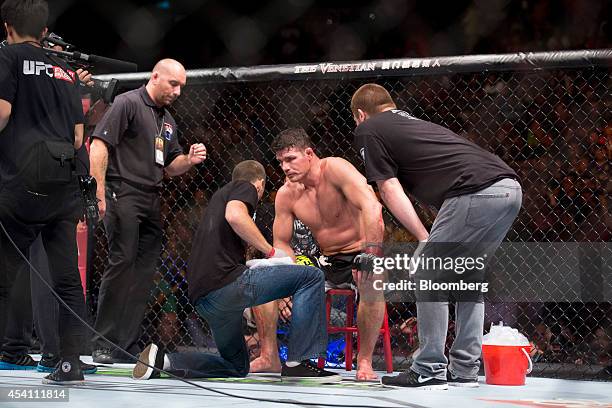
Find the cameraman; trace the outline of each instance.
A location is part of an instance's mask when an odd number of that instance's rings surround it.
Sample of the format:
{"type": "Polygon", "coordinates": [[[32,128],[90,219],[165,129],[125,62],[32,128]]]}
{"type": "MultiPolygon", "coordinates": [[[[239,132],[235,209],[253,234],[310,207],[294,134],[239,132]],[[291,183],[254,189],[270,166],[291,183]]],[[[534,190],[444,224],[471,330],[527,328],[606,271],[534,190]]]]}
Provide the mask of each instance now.
{"type": "MultiPolygon", "coordinates": [[[[53,372],[59,361],[59,347],[58,324],[59,304],[47,287],[38,276],[32,275],[31,280],[31,294],[35,331],[40,343],[41,358],[36,367],[39,372],[53,372]]],[[[30,260],[41,273],[46,281],[50,281],[51,277],[47,255],[40,236],[30,248],[30,260]]],[[[89,175],[89,157],[86,146],[87,132],[85,132],[83,144],[76,152],[76,174],[80,177],[89,175]]],[[[76,72],[81,82],[81,94],[89,92],[94,84],[88,71],[78,68],[76,72]]],[[[51,34],[42,42],[45,47],[58,51],[66,51],[60,46],[49,42],[61,37],[51,34]]],[[[84,374],[94,374],[97,370],[95,365],[88,364],[80,362],[81,369],[84,374]]],[[[93,230],[94,226],[90,224],[89,235],[93,230]]],[[[77,229],[83,226],[84,221],[80,222],[77,229]]],[[[87,329],[82,327],[83,332],[87,329]]],[[[31,332],[31,324],[29,327],[31,332]]]]}
{"type": "MultiPolygon", "coordinates": [[[[53,372],[59,361],[59,347],[58,324],[59,304],[48,288],[37,275],[30,276],[29,272],[17,272],[17,277],[12,287],[12,291],[9,302],[10,306],[4,334],[0,331],[0,370],[37,370],[41,372],[53,372]],[[41,361],[34,361],[28,353],[32,346],[32,325],[33,316],[36,334],[40,343],[41,361]]],[[[53,279],[50,274],[48,258],[39,234],[29,249],[31,262],[47,283],[53,279]]],[[[84,143],[77,152],[76,175],[85,176],[89,174],[89,157],[84,143]]],[[[76,71],[81,82],[81,93],[89,92],[94,84],[88,71],[79,68],[76,71]]],[[[96,366],[81,362],[81,368],[84,374],[92,374],[96,372],[96,366]]],[[[43,39],[43,47],[50,49],[64,51],[61,47],[43,39]]],[[[62,38],[50,33],[46,38],[62,38]]],[[[3,40],[0,48],[9,45],[3,40]]]]}
{"type": "MultiPolygon", "coordinates": [[[[84,313],[84,301],[77,266],[76,225],[82,210],[78,180],[74,174],[75,150],[81,147],[83,136],[83,113],[79,95],[77,74],[58,58],[50,57],[42,47],[40,41],[46,32],[48,6],[45,0],[6,0],[1,7],[1,13],[10,46],[0,49],[0,190],[0,220],[8,235],[1,231],[0,240],[0,330],[4,330],[7,316],[9,293],[18,271],[23,270],[24,262],[10,240],[25,254],[39,232],[47,251],[54,288],[69,307],[82,317],[84,313]]],[[[62,305],[59,316],[60,362],[57,369],[43,379],[43,383],[64,385],[83,382],[83,378],[78,359],[78,350],[84,339],[78,318],[62,305]]]]}

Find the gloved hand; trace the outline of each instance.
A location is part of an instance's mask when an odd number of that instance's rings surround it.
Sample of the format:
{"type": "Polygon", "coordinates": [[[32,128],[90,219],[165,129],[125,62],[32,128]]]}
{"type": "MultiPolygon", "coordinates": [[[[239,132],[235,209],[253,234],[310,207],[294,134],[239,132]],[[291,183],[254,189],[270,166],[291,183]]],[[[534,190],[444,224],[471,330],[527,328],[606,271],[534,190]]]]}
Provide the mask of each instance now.
{"type": "Polygon", "coordinates": [[[268,258],[280,258],[289,257],[289,255],[284,251],[282,249],[276,248],[273,247],[270,252],[265,256],[268,258]]]}
{"type": "Polygon", "coordinates": [[[353,269],[358,273],[356,273],[358,281],[362,281],[369,280],[373,274],[375,266],[379,257],[372,253],[361,253],[354,257],[353,264],[353,269]]]}

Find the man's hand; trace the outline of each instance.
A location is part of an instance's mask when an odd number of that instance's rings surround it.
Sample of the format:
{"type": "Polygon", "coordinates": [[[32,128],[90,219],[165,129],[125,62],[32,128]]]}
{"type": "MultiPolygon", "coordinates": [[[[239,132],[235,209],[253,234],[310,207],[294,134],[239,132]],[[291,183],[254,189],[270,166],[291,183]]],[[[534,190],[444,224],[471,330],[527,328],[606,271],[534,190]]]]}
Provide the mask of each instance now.
{"type": "Polygon", "coordinates": [[[99,218],[100,222],[104,217],[106,212],[106,206],[105,195],[103,194],[99,195],[97,194],[98,202],[99,218]]]}
{"type": "Polygon", "coordinates": [[[414,275],[417,271],[415,265],[420,265],[419,258],[422,254],[423,250],[424,250],[426,245],[427,245],[428,239],[424,239],[426,240],[419,240],[418,243],[417,247],[412,255],[412,260],[410,263],[409,269],[409,273],[410,275],[414,275]]]}
{"type": "Polygon", "coordinates": [[[205,145],[201,143],[191,145],[188,155],[188,160],[191,165],[196,165],[201,163],[207,158],[207,153],[205,145]]]}
{"type": "Polygon", "coordinates": [[[92,79],[92,74],[87,71],[80,68],[76,71],[80,81],[87,86],[93,87],[92,86],[94,85],[94,81],[92,79]]]}
{"type": "Polygon", "coordinates": [[[292,313],[292,302],[291,297],[287,297],[289,298],[279,299],[278,303],[279,315],[279,316],[283,322],[287,323],[290,321],[292,313]]]}
{"type": "Polygon", "coordinates": [[[417,260],[421,255],[428,241],[427,239],[423,240],[420,240],[418,243],[417,247],[414,252],[412,256],[413,259],[415,259],[415,262],[419,262],[417,260]]]}

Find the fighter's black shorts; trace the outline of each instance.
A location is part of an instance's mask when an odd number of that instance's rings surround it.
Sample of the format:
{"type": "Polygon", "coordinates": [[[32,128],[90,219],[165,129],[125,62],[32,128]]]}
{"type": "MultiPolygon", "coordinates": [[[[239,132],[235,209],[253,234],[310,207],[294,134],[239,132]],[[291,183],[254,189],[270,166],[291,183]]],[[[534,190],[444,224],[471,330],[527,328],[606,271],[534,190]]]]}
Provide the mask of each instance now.
{"type": "Polygon", "coordinates": [[[360,252],[353,252],[355,253],[343,254],[337,254],[329,256],[322,256],[319,258],[320,266],[324,273],[326,280],[334,285],[339,285],[346,284],[355,285],[352,273],[354,259],[360,252]]]}

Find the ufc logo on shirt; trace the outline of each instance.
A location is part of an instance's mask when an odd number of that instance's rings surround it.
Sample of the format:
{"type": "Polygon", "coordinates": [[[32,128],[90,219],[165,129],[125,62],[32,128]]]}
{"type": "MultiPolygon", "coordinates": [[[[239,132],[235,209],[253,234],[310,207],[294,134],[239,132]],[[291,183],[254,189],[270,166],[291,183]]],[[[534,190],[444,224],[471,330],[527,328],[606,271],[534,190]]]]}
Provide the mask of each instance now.
{"type": "Polygon", "coordinates": [[[40,76],[42,72],[51,78],[64,80],[73,84],[75,80],[75,72],[69,70],[65,70],[58,66],[54,66],[43,62],[37,61],[24,60],[23,65],[23,71],[24,75],[35,75],[40,76]]]}

